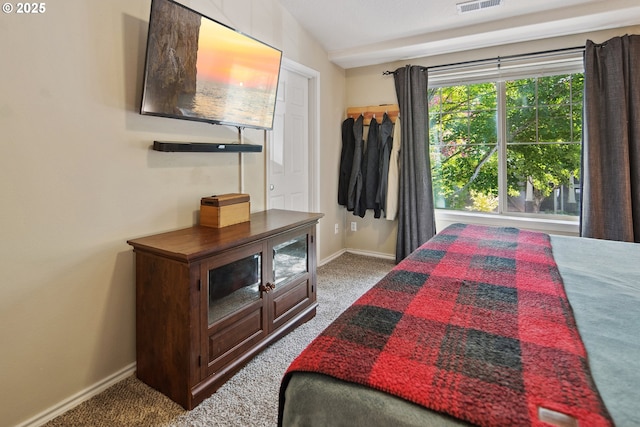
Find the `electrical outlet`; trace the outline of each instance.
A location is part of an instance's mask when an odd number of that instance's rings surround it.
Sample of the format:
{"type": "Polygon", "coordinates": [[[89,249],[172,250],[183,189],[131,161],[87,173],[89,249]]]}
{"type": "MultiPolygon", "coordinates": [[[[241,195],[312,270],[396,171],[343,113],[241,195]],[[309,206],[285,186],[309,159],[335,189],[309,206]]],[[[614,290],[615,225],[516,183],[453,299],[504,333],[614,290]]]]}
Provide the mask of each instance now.
{"type": "Polygon", "coordinates": [[[356,230],[357,232],[357,223],[355,222],[351,222],[351,231],[355,232],[356,230]]]}
{"type": "Polygon", "coordinates": [[[340,224],[336,223],[334,229],[334,233],[337,234],[339,233],[339,225],[340,224]]]}

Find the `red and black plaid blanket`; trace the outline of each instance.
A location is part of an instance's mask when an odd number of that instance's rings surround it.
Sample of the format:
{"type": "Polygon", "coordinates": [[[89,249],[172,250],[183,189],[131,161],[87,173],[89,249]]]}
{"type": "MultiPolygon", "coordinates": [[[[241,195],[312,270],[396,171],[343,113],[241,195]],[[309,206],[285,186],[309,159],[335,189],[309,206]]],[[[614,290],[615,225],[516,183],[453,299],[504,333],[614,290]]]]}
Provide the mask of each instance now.
{"type": "Polygon", "coordinates": [[[516,229],[454,224],[441,232],[399,264],[385,277],[350,307],[304,350],[288,369],[282,384],[283,391],[290,375],[296,371],[316,372],[384,391],[429,408],[481,426],[543,426],[551,418],[584,426],[607,426],[613,424],[590,375],[586,354],[552,253],[549,235],[516,229]]]}

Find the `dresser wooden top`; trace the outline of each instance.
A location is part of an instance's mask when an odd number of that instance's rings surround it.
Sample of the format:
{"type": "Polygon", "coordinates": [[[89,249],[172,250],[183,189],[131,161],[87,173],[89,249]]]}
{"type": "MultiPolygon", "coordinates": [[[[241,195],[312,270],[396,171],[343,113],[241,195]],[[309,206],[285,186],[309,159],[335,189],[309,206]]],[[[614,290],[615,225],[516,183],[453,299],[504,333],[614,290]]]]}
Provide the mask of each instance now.
{"type": "Polygon", "coordinates": [[[314,213],[273,209],[251,214],[250,221],[221,228],[206,227],[198,225],[191,227],[129,240],[126,242],[133,246],[135,252],[148,252],[186,262],[195,261],[228,249],[255,241],[261,240],[286,231],[302,226],[316,223],[324,215],[320,213],[314,213]]]}

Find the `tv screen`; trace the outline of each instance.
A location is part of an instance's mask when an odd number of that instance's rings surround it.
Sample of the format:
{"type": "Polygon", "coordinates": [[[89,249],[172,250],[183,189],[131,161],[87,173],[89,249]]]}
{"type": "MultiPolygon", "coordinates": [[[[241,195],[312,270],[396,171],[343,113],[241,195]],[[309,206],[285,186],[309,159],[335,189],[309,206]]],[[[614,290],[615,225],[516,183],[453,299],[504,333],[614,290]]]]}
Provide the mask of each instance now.
{"type": "Polygon", "coordinates": [[[216,124],[265,129],[272,129],[282,52],[272,47],[171,0],[153,0],[151,5],[141,114],[208,122],[216,124]]]}

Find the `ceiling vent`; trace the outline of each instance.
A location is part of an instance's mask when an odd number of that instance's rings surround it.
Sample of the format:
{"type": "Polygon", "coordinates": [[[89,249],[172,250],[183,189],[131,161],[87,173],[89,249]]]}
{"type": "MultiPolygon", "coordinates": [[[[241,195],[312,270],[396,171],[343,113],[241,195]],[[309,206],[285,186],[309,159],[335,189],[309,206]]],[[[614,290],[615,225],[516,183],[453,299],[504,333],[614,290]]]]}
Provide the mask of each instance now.
{"type": "Polygon", "coordinates": [[[470,12],[478,11],[493,7],[500,6],[504,0],[476,0],[467,2],[459,3],[457,5],[458,14],[462,14],[470,12]]]}

